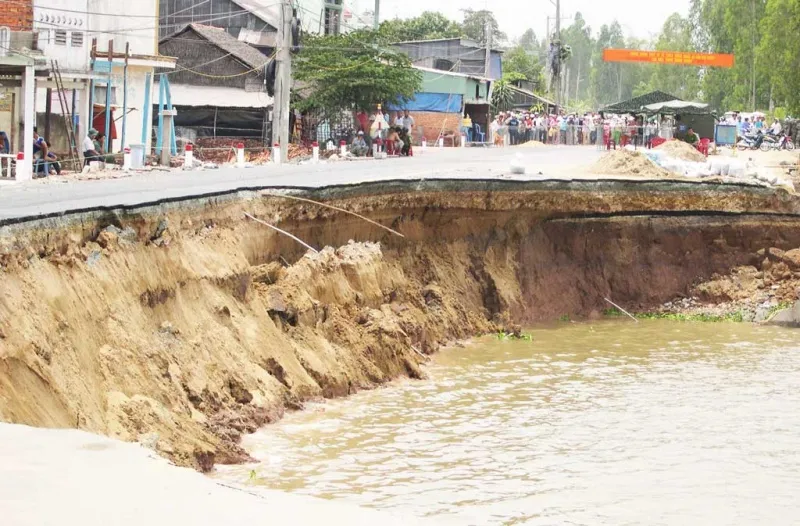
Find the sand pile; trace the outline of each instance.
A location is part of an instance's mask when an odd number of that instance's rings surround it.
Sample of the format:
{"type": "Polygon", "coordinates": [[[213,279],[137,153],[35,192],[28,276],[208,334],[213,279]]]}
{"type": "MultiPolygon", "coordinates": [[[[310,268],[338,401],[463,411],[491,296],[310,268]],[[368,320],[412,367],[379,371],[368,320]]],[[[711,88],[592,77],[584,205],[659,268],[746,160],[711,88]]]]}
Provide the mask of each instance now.
{"type": "Polygon", "coordinates": [[[677,140],[671,140],[659,145],[656,149],[663,151],[666,155],[686,161],[697,162],[706,162],[706,157],[695,148],[687,143],[677,140]]]}
{"type": "Polygon", "coordinates": [[[592,172],[599,174],[632,175],[646,177],[664,177],[673,176],[674,174],[656,165],[642,153],[623,149],[613,151],[605,155],[593,165],[592,172]]]}
{"type": "Polygon", "coordinates": [[[518,146],[526,148],[538,148],[543,147],[546,145],[543,143],[538,141],[532,140],[525,143],[518,145],[518,146]]]}

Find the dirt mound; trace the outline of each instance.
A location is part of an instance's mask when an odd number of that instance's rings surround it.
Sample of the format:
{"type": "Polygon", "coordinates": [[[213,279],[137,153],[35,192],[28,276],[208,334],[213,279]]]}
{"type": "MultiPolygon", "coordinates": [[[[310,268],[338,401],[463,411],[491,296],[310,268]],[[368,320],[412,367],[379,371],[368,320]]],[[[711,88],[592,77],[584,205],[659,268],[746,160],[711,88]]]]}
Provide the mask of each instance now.
{"type": "Polygon", "coordinates": [[[532,140],[525,143],[518,145],[519,147],[528,148],[540,148],[545,146],[545,144],[538,141],[532,140]]]}
{"type": "Polygon", "coordinates": [[[593,165],[592,170],[593,173],[615,175],[632,175],[646,177],[664,177],[675,176],[672,173],[658,166],[651,161],[642,153],[621,149],[609,152],[593,165]]]}
{"type": "Polygon", "coordinates": [[[677,158],[685,161],[698,162],[705,162],[706,160],[705,156],[692,146],[680,140],[670,140],[655,148],[664,152],[671,157],[677,158]]]}

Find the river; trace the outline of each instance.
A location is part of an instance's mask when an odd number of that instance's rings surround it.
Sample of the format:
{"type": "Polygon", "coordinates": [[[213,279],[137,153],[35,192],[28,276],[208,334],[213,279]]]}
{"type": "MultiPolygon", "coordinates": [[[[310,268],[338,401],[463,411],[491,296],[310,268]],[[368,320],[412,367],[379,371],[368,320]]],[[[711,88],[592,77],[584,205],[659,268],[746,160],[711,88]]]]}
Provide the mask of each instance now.
{"type": "Polygon", "coordinates": [[[488,335],[463,348],[450,348],[437,354],[427,369],[430,380],[404,381],[294,413],[244,439],[244,445],[261,462],[256,465],[219,467],[216,477],[413,515],[439,518],[446,524],[480,525],[609,524],[615,525],[756,524],[800,524],[800,376],[800,331],[738,323],[700,323],[657,321],[616,321],[596,323],[565,323],[531,330],[534,341],[506,341],[488,335]]]}

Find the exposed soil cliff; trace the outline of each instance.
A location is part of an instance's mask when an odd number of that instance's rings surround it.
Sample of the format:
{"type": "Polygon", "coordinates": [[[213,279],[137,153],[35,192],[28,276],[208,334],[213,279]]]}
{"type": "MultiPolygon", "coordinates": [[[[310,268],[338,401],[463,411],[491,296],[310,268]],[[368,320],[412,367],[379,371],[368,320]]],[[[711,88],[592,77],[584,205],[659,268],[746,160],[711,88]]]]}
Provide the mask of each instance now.
{"type": "Polygon", "coordinates": [[[404,233],[403,239],[353,216],[314,205],[263,195],[159,206],[144,210],[89,214],[69,223],[42,222],[5,228],[0,243],[0,420],[43,426],[75,427],[147,444],[178,463],[208,470],[215,462],[235,462],[247,457],[237,439],[312,398],[342,396],[400,376],[421,377],[420,363],[441,344],[510,325],[571,315],[590,315],[605,308],[604,296],[637,308],[653,307],[689,290],[698,281],[748,263],[759,248],[800,246],[800,219],[792,217],[648,216],[574,217],[615,211],[636,214],[648,206],[662,214],[689,207],[713,209],[714,195],[732,211],[766,210],[786,213],[797,207],[794,200],[785,196],[714,189],[691,193],[596,190],[570,193],[558,188],[534,192],[389,192],[382,194],[332,191],[315,197],[364,214],[404,233]],[[244,218],[244,211],[284,228],[321,250],[317,255],[262,225],[244,218]]]}

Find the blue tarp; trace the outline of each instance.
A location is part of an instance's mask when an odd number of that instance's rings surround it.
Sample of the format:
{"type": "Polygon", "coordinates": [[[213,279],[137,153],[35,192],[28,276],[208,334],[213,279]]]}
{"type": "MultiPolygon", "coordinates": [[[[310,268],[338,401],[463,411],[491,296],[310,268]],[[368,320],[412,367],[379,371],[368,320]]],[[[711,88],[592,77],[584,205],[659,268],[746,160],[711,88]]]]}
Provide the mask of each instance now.
{"type": "Polygon", "coordinates": [[[415,98],[403,104],[398,105],[390,104],[388,108],[391,111],[405,110],[414,111],[443,112],[444,113],[461,113],[462,105],[463,94],[431,93],[416,93],[415,98]]]}

